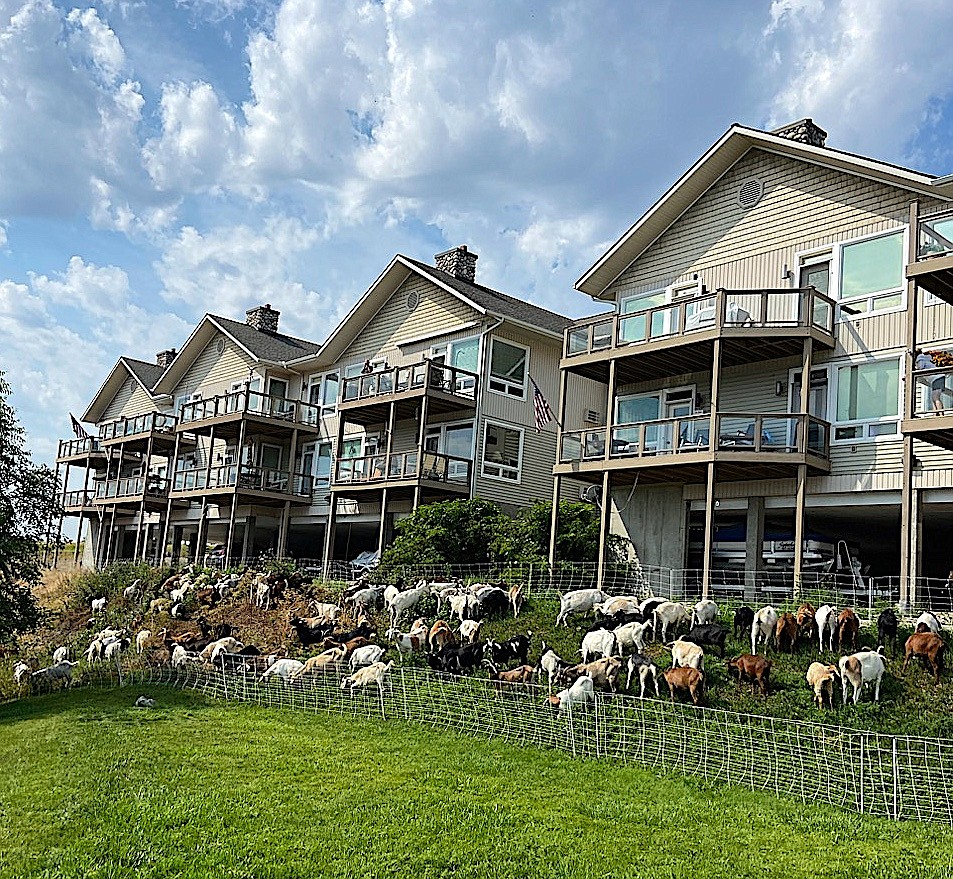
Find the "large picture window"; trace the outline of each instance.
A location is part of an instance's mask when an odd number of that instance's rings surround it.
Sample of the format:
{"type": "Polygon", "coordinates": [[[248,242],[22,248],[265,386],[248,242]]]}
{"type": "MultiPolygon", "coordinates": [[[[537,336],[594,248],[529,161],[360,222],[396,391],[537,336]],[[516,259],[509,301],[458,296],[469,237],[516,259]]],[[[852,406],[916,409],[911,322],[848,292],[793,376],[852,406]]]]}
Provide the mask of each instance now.
{"type": "Polygon", "coordinates": [[[842,245],[840,256],[839,299],[843,312],[866,314],[903,307],[904,298],[903,271],[904,259],[904,234],[901,231],[842,245]]]}
{"type": "Polygon", "coordinates": [[[898,358],[861,364],[840,366],[836,372],[835,440],[856,440],[896,435],[898,430],[900,362],[898,358]]]}
{"type": "Polygon", "coordinates": [[[493,423],[487,422],[485,426],[482,472],[484,476],[519,483],[521,476],[521,469],[523,438],[523,431],[493,423]]]}
{"type": "Polygon", "coordinates": [[[489,386],[492,391],[519,398],[525,398],[528,366],[528,349],[522,346],[494,338],[492,342],[490,362],[490,377],[489,386]]]}

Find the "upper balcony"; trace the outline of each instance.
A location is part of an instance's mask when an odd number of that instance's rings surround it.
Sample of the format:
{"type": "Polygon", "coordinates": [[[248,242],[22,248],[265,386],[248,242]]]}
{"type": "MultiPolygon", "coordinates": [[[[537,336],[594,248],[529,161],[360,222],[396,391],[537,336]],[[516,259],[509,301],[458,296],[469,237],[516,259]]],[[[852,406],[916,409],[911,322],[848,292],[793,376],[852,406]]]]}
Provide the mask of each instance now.
{"type": "Polygon", "coordinates": [[[834,324],[835,302],[812,287],[770,290],[720,290],[630,314],[613,313],[589,319],[566,329],[561,367],[603,382],[608,381],[608,362],[615,359],[619,383],[653,379],[712,369],[715,339],[722,339],[722,368],[801,354],[803,339],[810,338],[825,348],[835,347],[834,324]]]}
{"type": "Polygon", "coordinates": [[[124,506],[145,504],[146,508],[160,509],[165,507],[170,487],[169,479],[152,474],[144,477],[140,475],[124,477],[102,481],[96,484],[94,503],[98,505],[111,505],[124,506]]]}
{"type": "Polygon", "coordinates": [[[337,459],[331,486],[332,491],[353,491],[358,489],[405,488],[417,488],[443,494],[469,494],[473,461],[466,458],[426,451],[421,458],[418,450],[394,453],[389,456],[383,454],[337,459]]]}
{"type": "Polygon", "coordinates": [[[293,473],[283,470],[267,468],[246,464],[223,464],[208,468],[204,467],[176,470],[172,482],[171,497],[185,499],[206,496],[231,496],[235,498],[234,502],[272,506],[281,505],[289,501],[296,504],[311,504],[315,478],[308,474],[293,473]]]}
{"type": "Polygon", "coordinates": [[[953,365],[923,370],[914,370],[913,375],[914,385],[912,411],[902,420],[901,429],[903,433],[945,449],[953,451],[953,365]]]}
{"type": "MultiPolygon", "coordinates": [[[[141,415],[123,417],[100,425],[100,443],[105,447],[122,446],[124,450],[143,452],[147,451],[151,440],[153,452],[158,453],[172,449],[175,444],[175,432],[178,419],[174,415],[156,412],[152,412],[141,415]]],[[[191,441],[194,445],[194,436],[190,436],[191,441]]]]}
{"type": "Polygon", "coordinates": [[[99,439],[92,437],[59,440],[56,461],[58,463],[82,464],[88,466],[105,467],[107,457],[106,452],[99,439]]]}
{"type": "Polygon", "coordinates": [[[178,427],[179,431],[210,432],[213,428],[217,437],[232,438],[238,435],[242,421],[252,425],[255,433],[276,436],[288,436],[295,430],[308,433],[318,433],[320,429],[320,410],[316,405],[243,388],[239,390],[187,402],[181,406],[178,427]]]}
{"type": "Polygon", "coordinates": [[[91,490],[82,490],[76,490],[66,491],[63,496],[62,501],[64,513],[67,515],[79,515],[95,513],[98,509],[95,504],[95,492],[91,490]]]}
{"type": "Polygon", "coordinates": [[[917,254],[916,261],[906,266],[906,277],[915,280],[919,286],[927,290],[949,304],[953,304],[953,211],[948,209],[943,212],[920,218],[918,222],[917,237],[917,254]]]}
{"type": "Polygon", "coordinates": [[[479,376],[473,372],[428,360],[416,364],[344,378],[342,382],[338,409],[351,423],[374,424],[387,420],[389,403],[397,404],[396,418],[411,417],[420,399],[427,396],[429,413],[433,414],[474,408],[477,395],[479,376]]]}
{"type": "Polygon", "coordinates": [[[593,480],[605,471],[629,471],[645,483],[705,481],[707,464],[715,463],[717,481],[738,481],[793,476],[798,465],[806,465],[812,474],[830,473],[830,425],[825,421],[806,414],[730,413],[715,414],[715,442],[711,440],[711,418],[708,414],[650,421],[582,431],[565,432],[561,436],[559,459],[554,471],[558,475],[573,475],[593,480]]]}

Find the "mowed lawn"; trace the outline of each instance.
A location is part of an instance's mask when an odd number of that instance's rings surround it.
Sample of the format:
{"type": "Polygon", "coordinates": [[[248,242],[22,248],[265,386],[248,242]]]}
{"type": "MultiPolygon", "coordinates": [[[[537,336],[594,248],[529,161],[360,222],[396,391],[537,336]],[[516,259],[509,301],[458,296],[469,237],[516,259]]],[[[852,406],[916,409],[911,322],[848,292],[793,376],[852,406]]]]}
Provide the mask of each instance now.
{"type": "Polygon", "coordinates": [[[807,806],[741,790],[720,788],[603,762],[574,761],[564,754],[521,748],[401,723],[347,719],[209,701],[196,694],[152,688],[159,709],[133,709],[136,691],[76,691],[0,706],[0,876],[93,877],[414,877],[762,877],[945,877],[953,875],[953,834],[944,827],[866,818],[827,807],[807,806]]]}

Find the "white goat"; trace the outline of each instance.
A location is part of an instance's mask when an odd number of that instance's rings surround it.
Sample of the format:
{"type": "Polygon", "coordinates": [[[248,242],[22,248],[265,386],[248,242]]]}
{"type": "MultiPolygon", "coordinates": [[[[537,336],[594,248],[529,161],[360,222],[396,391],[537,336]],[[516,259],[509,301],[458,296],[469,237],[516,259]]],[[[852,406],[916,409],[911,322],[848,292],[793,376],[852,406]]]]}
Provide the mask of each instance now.
{"type": "Polygon", "coordinates": [[[460,624],[459,631],[460,640],[462,644],[468,643],[473,644],[478,640],[480,630],[482,626],[482,621],[466,620],[460,624]]]}
{"type": "Polygon", "coordinates": [[[819,607],[815,613],[815,625],[817,626],[819,642],[819,651],[823,652],[825,636],[827,634],[829,643],[828,649],[833,652],[833,643],[837,619],[837,613],[835,609],[828,604],[819,607]]]}
{"type": "Polygon", "coordinates": [[[863,685],[871,682],[875,683],[874,701],[879,701],[879,694],[881,681],[886,669],[885,660],[880,647],[878,651],[861,651],[848,656],[841,657],[838,664],[841,676],[842,690],[842,701],[846,706],[848,682],[853,686],[853,703],[857,705],[863,685]]]}
{"type": "Polygon", "coordinates": [[[222,653],[236,653],[244,647],[244,644],[233,637],[223,637],[209,644],[200,652],[200,656],[203,661],[209,662],[214,664],[219,658],[222,653]]]}
{"type": "Polygon", "coordinates": [[[696,603],[693,609],[690,625],[703,625],[715,622],[718,618],[718,604],[709,598],[696,603]]]}
{"type": "Polygon", "coordinates": [[[613,632],[605,629],[599,629],[584,635],[580,651],[583,663],[588,663],[597,659],[611,656],[618,652],[616,636],[613,632]]]}
{"type": "Polygon", "coordinates": [[[478,617],[480,609],[480,602],[476,595],[469,593],[459,593],[447,597],[447,602],[450,608],[451,616],[456,616],[461,623],[478,617]]]}
{"type": "Polygon", "coordinates": [[[276,660],[259,678],[260,683],[271,677],[278,677],[287,682],[300,673],[304,667],[304,663],[296,660],[285,658],[281,658],[276,660]]]}
{"type": "Polygon", "coordinates": [[[657,636],[664,641],[667,636],[669,627],[688,626],[691,619],[691,613],[683,604],[666,601],[658,605],[653,612],[654,630],[657,636]]]}
{"type": "Polygon", "coordinates": [[[586,674],[576,679],[570,687],[561,691],[554,696],[549,697],[550,704],[558,705],[559,713],[578,707],[584,707],[595,699],[593,679],[586,674]]]}
{"type": "Polygon", "coordinates": [[[807,683],[813,689],[815,704],[822,710],[826,701],[828,707],[833,708],[834,679],[838,676],[838,668],[834,665],[828,665],[818,662],[814,662],[809,666],[806,676],[807,683]]]}
{"type": "Polygon", "coordinates": [[[349,665],[352,672],[364,667],[369,666],[380,661],[385,653],[385,648],[379,645],[370,644],[356,649],[352,653],[349,661],[349,665]]]}
{"type": "Polygon", "coordinates": [[[546,649],[545,642],[543,645],[543,652],[537,666],[538,671],[545,671],[547,675],[549,686],[549,692],[552,692],[553,684],[561,670],[570,664],[562,659],[551,649],[546,649]]]}
{"type": "Polygon", "coordinates": [[[700,646],[680,638],[665,647],[670,647],[672,654],[672,667],[690,667],[704,673],[704,651],[700,646]]]}
{"type": "Polygon", "coordinates": [[[91,611],[94,616],[104,611],[107,601],[106,597],[105,596],[93,599],[90,601],[91,611]]]}
{"type": "Polygon", "coordinates": [[[376,683],[383,697],[386,676],[394,664],[392,660],[386,663],[379,661],[358,670],[350,676],[344,678],[341,683],[341,690],[348,689],[353,694],[354,690],[376,683]]]}
{"type": "Polygon", "coordinates": [[[560,609],[555,622],[557,626],[562,622],[568,629],[568,616],[573,615],[583,615],[593,611],[596,605],[606,601],[605,593],[597,589],[583,589],[568,592],[560,597],[560,609]]]}
{"type": "Polygon", "coordinates": [[[53,650],[52,659],[53,664],[57,664],[62,661],[71,659],[71,648],[68,646],[61,646],[53,650]]]}
{"type": "Polygon", "coordinates": [[[424,624],[423,630],[412,628],[410,632],[403,633],[393,627],[386,630],[385,637],[393,641],[401,659],[412,653],[426,651],[429,642],[426,624],[424,624]]]}
{"type": "Polygon", "coordinates": [[[137,653],[142,654],[145,648],[152,636],[151,630],[143,629],[137,633],[135,641],[136,645],[137,653]]]}
{"type": "Polygon", "coordinates": [[[630,652],[636,652],[641,653],[644,649],[647,632],[652,629],[653,623],[649,621],[644,623],[633,622],[619,626],[614,630],[620,655],[630,652]]]}
{"type": "Polygon", "coordinates": [[[523,584],[515,584],[510,587],[508,594],[510,605],[513,611],[514,619],[518,616],[525,602],[524,588],[523,584]]]}
{"type": "Polygon", "coordinates": [[[37,666],[36,660],[30,660],[30,663],[23,661],[17,661],[13,670],[13,678],[16,685],[21,688],[27,686],[31,679],[32,673],[36,670],[37,666]]]}
{"type": "Polygon", "coordinates": [[[763,639],[766,650],[775,634],[778,618],[777,611],[771,606],[765,606],[756,612],[751,628],[750,636],[751,640],[751,652],[754,656],[757,652],[757,645],[763,639]]]}
{"type": "Polygon", "coordinates": [[[935,634],[939,634],[941,629],[940,623],[937,617],[932,612],[926,611],[919,616],[914,623],[914,631],[916,631],[917,627],[922,624],[927,626],[928,629],[935,634]]]}
{"type": "Polygon", "coordinates": [[[623,614],[632,614],[639,613],[639,599],[634,596],[615,596],[607,599],[595,607],[596,611],[604,616],[615,616],[623,614]]]}
{"type": "Polygon", "coordinates": [[[397,593],[392,599],[389,604],[389,609],[390,625],[395,628],[402,614],[414,607],[429,594],[429,589],[425,582],[424,584],[408,591],[397,593]]]}
{"type": "Polygon", "coordinates": [[[180,667],[190,662],[201,662],[201,658],[198,653],[186,650],[182,645],[176,645],[173,651],[171,661],[172,667],[180,667]]]}
{"type": "Polygon", "coordinates": [[[52,683],[61,682],[65,688],[71,684],[73,668],[79,663],[76,662],[64,661],[33,672],[31,678],[39,683],[49,683],[52,687],[52,683]]]}
{"type": "Polygon", "coordinates": [[[104,660],[111,660],[115,659],[124,651],[128,648],[130,643],[129,639],[125,638],[124,639],[113,641],[106,645],[103,654],[104,660]]]}

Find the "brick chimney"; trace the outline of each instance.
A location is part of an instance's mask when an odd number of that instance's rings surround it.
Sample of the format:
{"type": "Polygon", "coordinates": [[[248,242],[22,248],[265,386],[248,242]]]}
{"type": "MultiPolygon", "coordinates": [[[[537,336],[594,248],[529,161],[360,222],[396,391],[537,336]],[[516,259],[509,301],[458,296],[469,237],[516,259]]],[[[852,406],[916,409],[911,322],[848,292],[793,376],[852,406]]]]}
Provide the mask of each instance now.
{"type": "Polygon", "coordinates": [[[471,283],[475,283],[475,272],[478,255],[470,252],[465,244],[444,252],[435,255],[435,267],[456,278],[471,283]]]}
{"type": "Polygon", "coordinates": [[[265,304],[246,311],[246,323],[257,330],[274,333],[278,333],[278,324],[280,312],[271,308],[270,304],[265,304]]]}
{"type": "Polygon", "coordinates": [[[164,369],[168,367],[177,354],[176,349],[172,348],[156,353],[156,364],[164,369]]]}
{"type": "Polygon", "coordinates": [[[777,136],[819,147],[825,147],[827,132],[815,124],[811,118],[806,118],[781,127],[771,132],[777,136]]]}

